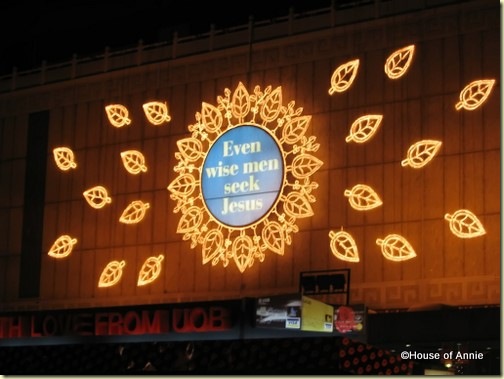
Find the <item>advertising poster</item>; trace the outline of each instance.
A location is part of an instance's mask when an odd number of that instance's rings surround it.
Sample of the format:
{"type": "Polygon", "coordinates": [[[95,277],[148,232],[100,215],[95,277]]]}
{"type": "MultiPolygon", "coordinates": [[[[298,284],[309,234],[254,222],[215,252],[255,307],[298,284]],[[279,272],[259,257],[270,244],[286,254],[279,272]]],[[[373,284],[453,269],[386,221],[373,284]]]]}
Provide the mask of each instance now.
{"type": "Polygon", "coordinates": [[[334,332],[343,335],[350,337],[359,336],[363,336],[366,334],[367,312],[365,305],[361,304],[356,304],[354,305],[334,305],[334,332]]]}
{"type": "Polygon", "coordinates": [[[256,308],[256,316],[255,321],[256,327],[292,329],[301,329],[301,309],[302,305],[301,296],[298,294],[293,294],[291,295],[285,295],[266,297],[257,299],[256,308]]]}
{"type": "Polygon", "coordinates": [[[306,331],[325,332],[329,333],[333,331],[333,323],[334,311],[333,306],[314,299],[309,297],[303,296],[302,299],[302,309],[301,313],[302,317],[301,324],[301,330],[306,331]]]}

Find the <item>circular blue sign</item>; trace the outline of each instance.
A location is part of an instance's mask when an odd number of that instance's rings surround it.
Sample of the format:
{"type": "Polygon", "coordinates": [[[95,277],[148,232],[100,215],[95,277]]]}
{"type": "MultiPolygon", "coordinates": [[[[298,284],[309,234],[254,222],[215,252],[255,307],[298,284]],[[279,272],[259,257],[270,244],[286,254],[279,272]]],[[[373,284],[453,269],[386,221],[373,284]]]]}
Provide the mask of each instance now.
{"type": "Polygon", "coordinates": [[[268,213],[276,202],[283,184],[284,174],[284,163],[282,154],[275,138],[269,133],[260,127],[252,125],[240,125],[222,134],[213,144],[208,151],[201,174],[201,184],[203,200],[210,213],[219,221],[227,226],[242,227],[255,223],[268,213]]]}

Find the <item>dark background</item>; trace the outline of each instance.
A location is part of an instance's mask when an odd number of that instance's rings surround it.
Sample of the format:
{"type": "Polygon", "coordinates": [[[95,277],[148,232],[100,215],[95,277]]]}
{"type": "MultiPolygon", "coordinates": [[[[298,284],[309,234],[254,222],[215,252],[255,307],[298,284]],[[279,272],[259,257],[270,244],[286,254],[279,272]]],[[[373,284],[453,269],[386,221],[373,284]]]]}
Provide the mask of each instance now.
{"type": "MultiPolygon", "coordinates": [[[[73,53],[79,58],[103,53],[105,47],[109,46],[111,50],[118,50],[136,45],[140,39],[146,44],[171,40],[174,31],[178,32],[180,37],[209,32],[211,23],[217,29],[247,24],[251,15],[255,21],[270,20],[274,22],[275,18],[287,16],[291,6],[296,14],[316,9],[331,7],[331,0],[308,0],[238,1],[232,6],[229,2],[209,1],[165,1],[155,0],[111,2],[81,1],[40,1],[36,2],[4,0],[0,5],[0,76],[11,73],[14,66],[19,72],[39,67],[44,59],[48,65],[71,60],[73,53]]],[[[338,6],[351,5],[352,1],[336,1],[338,6]]]]}

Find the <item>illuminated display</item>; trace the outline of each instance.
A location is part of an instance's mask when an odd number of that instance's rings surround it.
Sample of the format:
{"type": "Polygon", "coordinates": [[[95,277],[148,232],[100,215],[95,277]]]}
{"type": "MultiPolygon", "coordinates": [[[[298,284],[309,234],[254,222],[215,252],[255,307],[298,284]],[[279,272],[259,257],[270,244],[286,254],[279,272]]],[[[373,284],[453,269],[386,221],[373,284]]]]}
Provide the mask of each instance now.
{"type": "Polygon", "coordinates": [[[128,150],[120,153],[123,164],[126,170],[130,173],[134,175],[138,174],[142,172],[147,172],[147,167],[145,164],[145,159],[144,155],[140,152],[136,150],[128,150]]]}
{"type": "Polygon", "coordinates": [[[460,238],[472,238],[486,234],[486,232],[483,226],[477,217],[470,211],[466,209],[457,210],[457,211],[451,215],[447,213],[444,217],[449,223],[449,227],[453,234],[460,238]]]}
{"type": "Polygon", "coordinates": [[[143,220],[146,213],[146,210],[150,207],[150,203],[145,203],[140,200],[137,200],[130,203],[125,209],[120,217],[119,221],[125,224],[134,224],[138,223],[143,220]]]}
{"type": "Polygon", "coordinates": [[[48,252],[48,255],[54,258],[58,258],[58,259],[67,257],[73,251],[73,246],[77,243],[77,239],[72,237],[68,235],[62,235],[55,241],[48,252]]]}
{"type": "Polygon", "coordinates": [[[102,208],[106,205],[111,203],[112,199],[108,195],[106,188],[102,186],[96,186],[83,192],[84,197],[90,206],[96,209],[102,208]]]}
{"type": "Polygon", "coordinates": [[[404,75],[407,71],[411,64],[413,57],[415,49],[415,45],[410,45],[398,50],[397,50],[388,57],[385,64],[384,68],[385,72],[390,79],[397,79],[404,75]]]}
{"type": "Polygon", "coordinates": [[[166,122],[170,122],[171,118],[168,113],[168,108],[166,102],[153,101],[143,104],[143,109],[146,116],[148,120],[151,124],[156,126],[161,125],[166,122]]]}
{"type": "Polygon", "coordinates": [[[75,169],[77,167],[77,163],[75,161],[74,153],[70,148],[66,147],[59,147],[53,149],[53,154],[55,162],[58,168],[63,171],[67,171],[71,169],[75,169]]]}
{"type": "Polygon", "coordinates": [[[350,131],[349,135],[345,138],[346,142],[351,142],[362,143],[368,141],[376,132],[381,124],[383,117],[382,115],[366,115],[360,117],[353,122],[350,131]]]}
{"type": "Polygon", "coordinates": [[[358,71],[360,61],[359,59],[355,59],[339,66],[333,73],[331,79],[331,87],[328,91],[330,95],[334,94],[336,92],[340,93],[346,91],[353,83],[358,71]]]}
{"type": "Polygon", "coordinates": [[[442,145],[442,141],[430,140],[422,140],[412,145],[408,150],[407,154],[407,158],[401,161],[401,166],[409,166],[413,168],[420,168],[424,166],[432,160],[442,145]]]}
{"type": "Polygon", "coordinates": [[[350,190],[344,190],[344,196],[348,198],[350,204],[354,209],[359,211],[368,210],[378,207],[382,205],[382,201],[376,192],[369,186],[362,184],[357,184],[350,190]]]}
{"type": "Polygon", "coordinates": [[[351,262],[359,262],[360,260],[356,243],[352,236],[348,233],[342,230],[337,232],[331,231],[329,232],[330,242],[330,247],[333,254],[336,258],[344,261],[351,262]]]}
{"type": "Polygon", "coordinates": [[[149,257],[143,264],[140,270],[137,282],[137,286],[142,286],[150,283],[156,280],[159,276],[161,272],[161,267],[162,269],[161,263],[164,259],[164,255],[160,255],[156,257],[149,257]]]}
{"type": "Polygon", "coordinates": [[[182,139],[177,142],[179,150],[175,155],[179,163],[173,168],[179,175],[169,185],[170,197],[177,202],[173,212],[181,214],[176,233],[183,234],[183,240],[191,240],[191,247],[202,246],[202,262],[214,265],[221,263],[226,267],[232,259],[241,273],[252,265],[256,260],[263,261],[268,250],[283,256],[285,245],[292,243],[291,234],[297,231],[296,220],[313,215],[311,204],[316,200],[312,192],[318,185],[310,180],[311,175],[317,171],[323,163],[310,153],[317,152],[319,146],[314,137],[307,137],[306,133],[312,116],[302,116],[302,108],[295,108],[294,100],[283,106],[281,86],[274,89],[269,85],[262,91],[258,85],[250,95],[244,84],[240,83],[234,91],[225,88],[224,96],[217,96],[218,107],[204,102],[200,112],[196,112],[196,123],[188,127],[192,137],[182,139]],[[289,165],[284,162],[289,158],[289,165]]]}
{"type": "Polygon", "coordinates": [[[111,287],[119,282],[122,276],[123,272],[123,268],[127,263],[123,260],[121,261],[112,261],[108,263],[102,272],[99,279],[98,286],[102,288],[107,287],[111,287]]]}
{"type": "Polygon", "coordinates": [[[395,261],[396,262],[408,260],[416,257],[416,253],[413,248],[410,244],[405,238],[400,235],[396,234],[391,234],[382,239],[377,239],[376,242],[381,248],[382,253],[385,258],[391,261],[395,261]]]}
{"type": "Polygon", "coordinates": [[[131,124],[131,120],[129,118],[129,113],[128,109],[124,106],[120,104],[112,104],[105,107],[106,113],[109,121],[113,126],[119,128],[131,124]]]}
{"type": "Polygon", "coordinates": [[[267,132],[259,127],[250,125],[240,125],[223,133],[212,145],[206,157],[201,174],[201,183],[203,200],[210,213],[217,220],[228,226],[241,227],[251,224],[262,218],[276,202],[284,180],[284,167],[282,154],[274,138],[267,132]]]}
{"type": "Polygon", "coordinates": [[[470,83],[462,90],[459,96],[460,101],[456,103],[455,108],[458,110],[462,109],[471,110],[475,110],[486,101],[492,90],[494,85],[495,81],[494,79],[484,79],[482,80],[477,80],[470,83]]]}

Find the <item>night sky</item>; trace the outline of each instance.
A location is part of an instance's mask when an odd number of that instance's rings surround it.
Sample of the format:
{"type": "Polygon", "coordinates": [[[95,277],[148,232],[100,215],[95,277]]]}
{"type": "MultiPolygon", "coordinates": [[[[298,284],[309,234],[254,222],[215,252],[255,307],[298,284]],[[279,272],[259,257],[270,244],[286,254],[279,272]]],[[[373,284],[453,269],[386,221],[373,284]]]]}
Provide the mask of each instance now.
{"type": "Polygon", "coordinates": [[[284,0],[262,1],[238,1],[235,6],[230,6],[228,2],[204,1],[200,2],[147,0],[130,2],[66,1],[40,1],[33,3],[26,0],[4,0],[0,5],[1,20],[0,25],[1,40],[0,63],[0,75],[10,74],[15,65],[19,72],[39,67],[44,59],[49,65],[70,60],[75,52],[79,58],[103,53],[105,47],[109,46],[113,50],[132,47],[141,39],[147,44],[170,40],[174,31],[178,31],[180,37],[209,32],[212,22],[217,29],[247,24],[250,14],[257,21],[273,19],[287,15],[290,7],[297,13],[329,7],[332,0],[284,0]]]}

